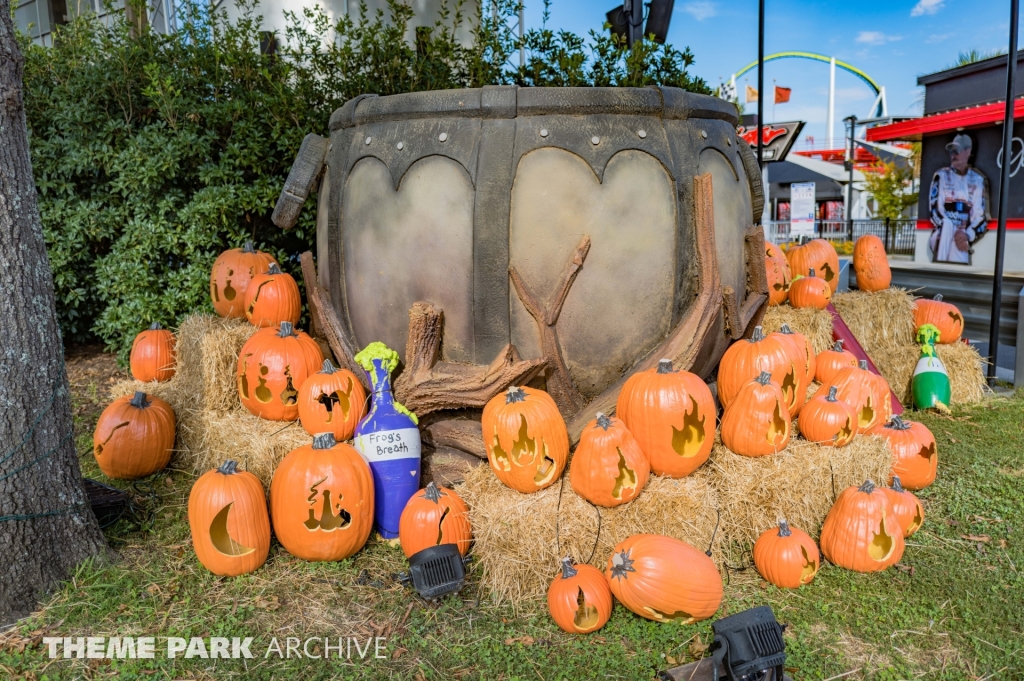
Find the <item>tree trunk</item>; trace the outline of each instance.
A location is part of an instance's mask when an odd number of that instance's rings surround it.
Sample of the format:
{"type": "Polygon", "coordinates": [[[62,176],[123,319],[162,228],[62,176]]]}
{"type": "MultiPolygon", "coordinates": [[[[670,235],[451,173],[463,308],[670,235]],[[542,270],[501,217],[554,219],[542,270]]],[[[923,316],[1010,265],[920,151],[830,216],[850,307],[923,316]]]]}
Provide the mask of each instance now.
{"type": "Polygon", "coordinates": [[[75,446],[68,384],[55,308],[52,275],[44,243],[32,171],[22,93],[23,58],[15,42],[9,0],[0,0],[0,557],[0,628],[33,611],[40,597],[70,574],[81,560],[104,552],[105,542],[84,493],[75,446]]]}

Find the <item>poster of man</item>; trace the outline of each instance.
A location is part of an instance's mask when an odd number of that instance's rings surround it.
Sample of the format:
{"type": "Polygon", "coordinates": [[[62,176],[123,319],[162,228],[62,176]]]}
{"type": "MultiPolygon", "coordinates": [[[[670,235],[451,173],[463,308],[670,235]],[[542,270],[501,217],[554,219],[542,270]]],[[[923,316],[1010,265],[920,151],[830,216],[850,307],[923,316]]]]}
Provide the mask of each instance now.
{"type": "Polygon", "coordinates": [[[934,229],[929,239],[933,262],[944,262],[969,264],[973,245],[986,233],[988,226],[988,179],[968,162],[972,153],[972,139],[966,134],[960,133],[945,147],[950,156],[950,166],[937,170],[932,179],[929,196],[930,216],[934,229]]]}

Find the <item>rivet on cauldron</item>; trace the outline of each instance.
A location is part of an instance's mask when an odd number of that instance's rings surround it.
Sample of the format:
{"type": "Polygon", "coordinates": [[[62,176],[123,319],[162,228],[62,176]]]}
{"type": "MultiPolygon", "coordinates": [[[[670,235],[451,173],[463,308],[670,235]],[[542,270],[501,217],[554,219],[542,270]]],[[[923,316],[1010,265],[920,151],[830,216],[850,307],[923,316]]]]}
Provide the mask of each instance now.
{"type": "Polygon", "coordinates": [[[448,135],[446,132],[442,132],[439,136],[439,141],[443,143],[448,139],[448,135]]]}
{"type": "Polygon", "coordinates": [[[370,145],[372,141],[372,137],[368,136],[365,139],[365,143],[366,145],[370,145]]]}
{"type": "Polygon", "coordinates": [[[404,147],[404,143],[402,142],[398,142],[396,146],[397,149],[401,151],[404,147]]]}
{"type": "Polygon", "coordinates": [[[731,140],[728,138],[726,138],[726,142],[727,146],[731,146],[731,140]]]}
{"type": "Polygon", "coordinates": [[[701,137],[705,139],[707,138],[707,134],[706,131],[702,130],[700,132],[701,137]]]}
{"type": "Polygon", "coordinates": [[[594,145],[598,145],[600,142],[600,137],[594,135],[591,139],[591,143],[594,145]]]}
{"type": "Polygon", "coordinates": [[[549,133],[547,129],[543,127],[540,131],[540,135],[545,138],[549,135],[549,133]]]}
{"type": "Polygon", "coordinates": [[[641,139],[645,139],[647,135],[647,131],[642,129],[638,131],[638,135],[641,139]]]}

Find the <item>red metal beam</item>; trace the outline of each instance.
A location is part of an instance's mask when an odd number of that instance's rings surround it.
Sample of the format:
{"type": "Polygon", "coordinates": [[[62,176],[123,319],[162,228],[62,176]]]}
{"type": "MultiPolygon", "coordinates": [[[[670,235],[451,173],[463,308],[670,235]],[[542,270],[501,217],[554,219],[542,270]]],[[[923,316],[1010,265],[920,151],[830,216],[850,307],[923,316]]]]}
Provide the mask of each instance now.
{"type": "MultiPolygon", "coordinates": [[[[938,114],[866,129],[866,139],[870,142],[881,142],[895,140],[921,140],[921,135],[954,131],[959,129],[991,125],[1002,121],[1005,111],[1004,101],[938,114]]],[[[1014,102],[1014,119],[1024,118],[1024,97],[1014,102]]]]}

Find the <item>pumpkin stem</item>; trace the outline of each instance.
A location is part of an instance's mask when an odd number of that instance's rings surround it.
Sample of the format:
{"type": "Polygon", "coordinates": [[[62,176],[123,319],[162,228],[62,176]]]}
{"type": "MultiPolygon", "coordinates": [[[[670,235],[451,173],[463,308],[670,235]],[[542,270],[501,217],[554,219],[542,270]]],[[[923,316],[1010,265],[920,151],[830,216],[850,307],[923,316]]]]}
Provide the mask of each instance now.
{"type": "Polygon", "coordinates": [[[837,392],[838,388],[835,386],[830,386],[828,395],[825,397],[826,401],[834,403],[838,401],[837,398],[837,392]]]}
{"type": "Polygon", "coordinates": [[[943,295],[940,293],[934,296],[933,300],[939,302],[943,301],[943,295]]]}
{"type": "Polygon", "coordinates": [[[780,332],[784,334],[792,334],[794,333],[791,329],[787,323],[783,323],[780,328],[780,332]]]}
{"type": "Polygon", "coordinates": [[[816,275],[815,269],[814,268],[810,268],[809,271],[809,277],[815,277],[816,275]]]}
{"type": "Polygon", "coordinates": [[[226,475],[232,475],[237,473],[237,462],[232,460],[226,460],[217,470],[217,472],[226,475]]]}
{"type": "Polygon", "coordinates": [[[253,242],[251,240],[247,240],[243,246],[242,253],[256,253],[253,242]]]}
{"type": "Polygon", "coordinates": [[[756,326],[751,336],[750,341],[756,343],[764,340],[765,336],[764,331],[762,326],[756,326]]]}
{"type": "Polygon", "coordinates": [[[268,268],[266,274],[272,275],[276,275],[283,274],[283,272],[280,268],[276,262],[272,262],[268,268]]]}
{"type": "Polygon", "coordinates": [[[792,532],[785,518],[781,518],[778,523],[778,536],[783,537],[787,537],[792,535],[792,532]]]}
{"type": "Polygon", "coordinates": [[[888,428],[902,431],[905,430],[909,430],[911,426],[910,422],[905,421],[898,415],[894,415],[885,427],[888,428]]]}
{"type": "Polygon", "coordinates": [[[576,576],[578,572],[573,566],[573,562],[571,556],[566,556],[561,560],[562,574],[562,579],[569,579],[576,576]]]}
{"type": "Polygon", "coordinates": [[[154,322],[150,325],[149,330],[158,330],[162,329],[162,328],[159,322],[154,322]]]}
{"type": "Polygon", "coordinates": [[[868,370],[868,367],[867,360],[859,360],[858,363],[858,367],[862,370],[868,370]]]}
{"type": "Polygon", "coordinates": [[[901,483],[901,481],[898,475],[892,475],[892,482],[891,489],[897,492],[901,493],[905,491],[901,483]]]}
{"type": "Polygon", "coordinates": [[[149,407],[151,404],[145,392],[141,391],[136,391],[130,401],[131,406],[142,409],[149,407]]]}
{"type": "Polygon", "coordinates": [[[325,359],[323,363],[321,371],[318,373],[327,374],[331,374],[336,373],[337,369],[333,365],[329,359],[325,359]]]}
{"type": "Polygon", "coordinates": [[[337,445],[337,442],[332,432],[328,432],[326,433],[321,433],[314,435],[314,439],[312,447],[315,450],[319,450],[330,449],[337,445]]]}
{"type": "Polygon", "coordinates": [[[293,324],[289,321],[282,321],[280,324],[278,336],[282,338],[293,336],[297,336],[294,330],[293,324]]]}
{"type": "Polygon", "coordinates": [[[435,503],[435,504],[439,503],[440,497],[440,490],[435,482],[431,481],[425,489],[424,494],[425,498],[435,503]]]}
{"type": "Polygon", "coordinates": [[[673,361],[670,359],[662,359],[658,361],[657,370],[657,374],[667,374],[673,372],[673,361]]]}
{"type": "Polygon", "coordinates": [[[510,386],[506,393],[506,404],[510,404],[523,401],[526,399],[526,392],[520,387],[510,386]]]}
{"type": "Polygon", "coordinates": [[[876,488],[875,483],[869,479],[864,482],[858,489],[858,491],[863,492],[869,494],[873,492],[876,488]]]}
{"type": "Polygon", "coordinates": [[[835,342],[835,343],[832,349],[833,351],[838,352],[842,352],[843,348],[844,340],[840,339],[835,342]]]}
{"type": "Polygon", "coordinates": [[[766,371],[762,371],[760,375],[754,380],[760,384],[760,385],[765,386],[769,384],[771,380],[771,374],[766,371]]]}
{"type": "Polygon", "coordinates": [[[602,427],[606,432],[611,424],[609,417],[603,413],[599,412],[596,415],[596,421],[597,425],[602,427]]]}

